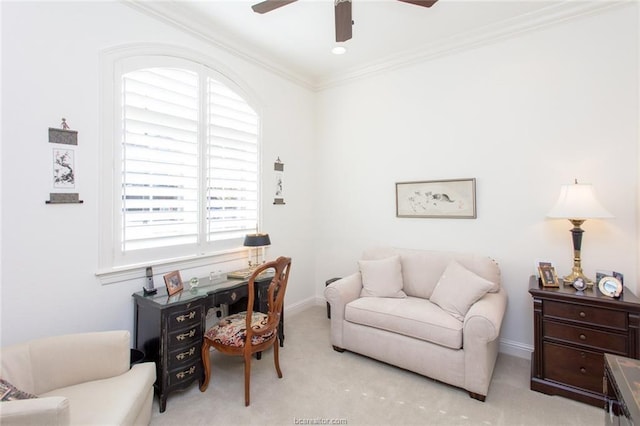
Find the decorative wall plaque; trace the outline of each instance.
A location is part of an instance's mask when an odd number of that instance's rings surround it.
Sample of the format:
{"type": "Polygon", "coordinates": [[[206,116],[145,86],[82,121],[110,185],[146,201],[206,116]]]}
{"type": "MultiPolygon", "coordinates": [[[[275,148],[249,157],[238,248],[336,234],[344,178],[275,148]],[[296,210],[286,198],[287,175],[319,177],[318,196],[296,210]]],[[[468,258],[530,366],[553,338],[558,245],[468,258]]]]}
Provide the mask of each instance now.
{"type": "Polygon", "coordinates": [[[275,176],[275,196],[273,204],[281,205],[285,205],[284,198],[283,184],[284,172],[284,163],[282,163],[279,156],[274,164],[275,176]]]}
{"type": "MultiPolygon", "coordinates": [[[[64,145],[53,148],[52,163],[52,188],[55,190],[73,190],[76,186],[75,161],[75,149],[78,144],[78,132],[69,128],[65,118],[62,117],[61,128],[48,128],[49,143],[64,145]]],[[[50,199],[44,202],[48,204],[80,204],[84,202],[79,199],[79,193],[62,192],[58,193],[51,192],[50,199]]]]}

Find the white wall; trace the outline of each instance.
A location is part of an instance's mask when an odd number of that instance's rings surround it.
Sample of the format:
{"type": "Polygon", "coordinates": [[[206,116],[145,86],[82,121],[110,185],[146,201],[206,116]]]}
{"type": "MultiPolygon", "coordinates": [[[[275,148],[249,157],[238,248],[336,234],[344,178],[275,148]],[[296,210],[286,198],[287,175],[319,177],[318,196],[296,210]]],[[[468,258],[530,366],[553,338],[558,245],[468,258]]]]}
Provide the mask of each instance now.
{"type": "Polygon", "coordinates": [[[503,327],[503,350],[525,355],[533,340],[532,305],[527,282],[538,260],[551,260],[562,275],[569,273],[572,264],[571,225],[567,220],[549,220],[544,217],[556,201],[561,185],[573,182],[592,183],[602,203],[616,216],[614,220],[585,222],[581,264],[587,275],[594,276],[597,268],[624,272],[627,285],[636,291],[637,230],[636,211],[638,160],[638,21],[635,4],[596,16],[586,17],[505,41],[369,78],[322,92],[319,96],[319,178],[317,196],[317,292],[321,294],[326,279],[354,272],[362,250],[373,245],[472,251],[492,256],[499,262],[510,299],[503,327]],[[477,179],[477,219],[411,219],[395,217],[395,182],[472,177],[477,179]]]}
{"type": "Polygon", "coordinates": [[[142,279],[103,287],[95,277],[98,254],[98,191],[100,128],[100,50],[124,43],[152,42],[179,45],[215,58],[250,87],[263,103],[263,165],[265,172],[264,227],[274,242],[267,255],[288,254],[295,258],[286,305],[302,304],[314,297],[321,301],[325,279],[353,272],[363,248],[374,245],[475,251],[495,257],[502,267],[504,284],[509,292],[509,306],[503,329],[503,350],[524,353],[532,343],[531,304],[526,282],[538,260],[552,260],[561,274],[570,271],[572,253],[569,222],[544,219],[562,185],[577,179],[594,184],[600,199],[616,217],[606,221],[589,221],[584,225],[583,266],[588,275],[601,268],[622,271],[630,288],[636,289],[638,165],[638,13],[636,4],[527,34],[505,41],[380,75],[314,94],[236,57],[116,3],[2,3],[2,105],[0,269],[2,345],[46,335],[78,331],[133,327],[131,294],[142,286],[142,279]],[[401,219],[395,217],[395,181],[476,177],[478,216],[477,220],[401,219]],[[50,184],[51,145],[47,143],[47,128],[57,126],[63,115],[79,133],[77,186],[84,205],[45,206],[50,184]],[[285,164],[286,206],[272,206],[270,187],[272,164],[278,155],[285,164]]]}
{"type": "MultiPolygon", "coordinates": [[[[2,345],[53,334],[119,328],[131,330],[133,325],[132,293],[141,289],[143,270],[138,280],[102,286],[96,277],[98,254],[98,209],[99,145],[101,141],[100,52],[104,49],[127,43],[166,43],[200,51],[234,72],[230,77],[247,85],[262,103],[263,119],[263,163],[265,182],[262,229],[270,233],[272,244],[266,256],[289,255],[294,259],[286,304],[295,305],[314,298],[313,274],[312,225],[308,219],[314,211],[307,198],[312,176],[312,141],[314,133],[315,95],[250,63],[154,20],[118,2],[2,2],[2,114],[1,203],[2,207],[1,276],[2,345]],[[79,135],[79,144],[76,152],[77,188],[84,205],[46,205],[51,185],[51,148],[47,135],[47,127],[58,127],[63,116],[79,135]],[[286,206],[273,206],[273,163],[279,155],[285,164],[286,206]]],[[[189,277],[206,271],[183,271],[183,279],[189,277]]],[[[156,285],[163,285],[161,276],[156,276],[156,285]]]]}

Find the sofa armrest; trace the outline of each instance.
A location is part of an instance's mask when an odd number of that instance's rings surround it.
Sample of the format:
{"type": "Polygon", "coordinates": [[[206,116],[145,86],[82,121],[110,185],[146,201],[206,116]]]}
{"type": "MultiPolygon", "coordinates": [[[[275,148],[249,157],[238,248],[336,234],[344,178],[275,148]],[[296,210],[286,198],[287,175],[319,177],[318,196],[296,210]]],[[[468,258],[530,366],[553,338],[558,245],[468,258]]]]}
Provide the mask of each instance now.
{"type": "Polygon", "coordinates": [[[472,306],[465,317],[463,329],[463,345],[465,360],[465,389],[474,394],[486,396],[499,350],[499,335],[507,304],[507,294],[505,289],[501,288],[497,293],[488,293],[472,306]]]}
{"type": "Polygon", "coordinates": [[[480,340],[486,342],[492,341],[499,337],[502,322],[506,309],[507,297],[505,289],[501,288],[497,293],[488,293],[474,304],[470,308],[465,317],[464,322],[463,335],[466,341],[467,337],[480,340]]]}
{"type": "Polygon", "coordinates": [[[362,281],[360,271],[333,282],[326,287],[324,293],[326,300],[331,304],[331,341],[332,345],[342,348],[342,328],[345,315],[345,306],[352,301],[360,297],[362,286],[362,281]]]}
{"type": "Polygon", "coordinates": [[[32,399],[5,401],[0,404],[0,422],[3,426],[16,425],[52,425],[54,426],[70,424],[70,407],[68,398],[58,396],[47,397],[32,399]]]}

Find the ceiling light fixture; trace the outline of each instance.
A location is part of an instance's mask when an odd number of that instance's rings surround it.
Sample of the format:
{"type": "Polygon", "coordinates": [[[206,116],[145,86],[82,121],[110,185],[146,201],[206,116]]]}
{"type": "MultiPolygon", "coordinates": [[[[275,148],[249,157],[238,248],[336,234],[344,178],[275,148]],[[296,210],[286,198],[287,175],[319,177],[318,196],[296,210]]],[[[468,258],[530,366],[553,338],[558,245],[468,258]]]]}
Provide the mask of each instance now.
{"type": "Polygon", "coordinates": [[[337,46],[332,48],[331,52],[336,55],[341,55],[345,53],[346,53],[346,48],[342,46],[337,46]]]}

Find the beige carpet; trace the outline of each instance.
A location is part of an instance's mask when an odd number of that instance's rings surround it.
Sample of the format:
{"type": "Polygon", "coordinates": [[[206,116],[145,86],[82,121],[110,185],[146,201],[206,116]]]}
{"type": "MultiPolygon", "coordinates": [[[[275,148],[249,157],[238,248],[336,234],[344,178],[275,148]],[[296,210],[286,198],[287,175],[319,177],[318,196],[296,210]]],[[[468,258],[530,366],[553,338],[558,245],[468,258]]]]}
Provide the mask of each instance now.
{"type": "Polygon", "coordinates": [[[487,399],[484,403],[471,399],[465,391],[349,352],[339,353],[334,351],[329,342],[329,321],[324,307],[317,306],[285,319],[285,347],[280,350],[280,361],[284,377],[278,380],[274,367],[272,350],[263,354],[262,360],[252,360],[251,407],[244,407],[243,374],[242,359],[211,352],[212,376],[208,390],[202,394],[195,383],[186,391],[170,394],[165,413],[159,413],[157,398],[154,402],[151,425],[284,425],[309,424],[390,425],[601,425],[605,422],[603,410],[560,397],[546,395],[529,390],[530,364],[528,360],[506,355],[499,356],[487,399]]]}

